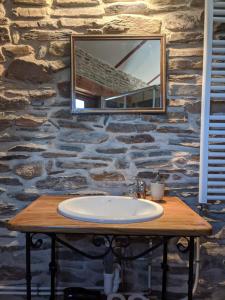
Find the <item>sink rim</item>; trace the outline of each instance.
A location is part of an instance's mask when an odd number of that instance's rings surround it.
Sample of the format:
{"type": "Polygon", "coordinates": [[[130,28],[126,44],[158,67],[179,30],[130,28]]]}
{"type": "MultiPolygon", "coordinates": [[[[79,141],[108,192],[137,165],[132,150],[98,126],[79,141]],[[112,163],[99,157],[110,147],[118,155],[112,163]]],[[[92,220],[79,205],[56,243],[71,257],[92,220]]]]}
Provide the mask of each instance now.
{"type": "Polygon", "coordinates": [[[92,196],[83,196],[70,198],[63,201],[58,204],[57,210],[59,214],[67,218],[74,220],[85,222],[103,224],[123,224],[140,223],[160,218],[164,214],[164,210],[163,206],[153,201],[139,198],[136,200],[131,197],[127,196],[120,196],[102,195],[98,196],[97,194],[92,196]],[[109,197],[112,199],[115,197],[118,201],[118,198],[122,198],[121,201],[139,201],[139,203],[144,203],[155,208],[157,212],[153,215],[149,215],[148,213],[136,215],[127,217],[122,217],[110,216],[110,218],[103,216],[97,215],[90,215],[76,212],[76,214],[67,208],[65,208],[65,204],[79,200],[90,198],[103,198],[109,197]]]}

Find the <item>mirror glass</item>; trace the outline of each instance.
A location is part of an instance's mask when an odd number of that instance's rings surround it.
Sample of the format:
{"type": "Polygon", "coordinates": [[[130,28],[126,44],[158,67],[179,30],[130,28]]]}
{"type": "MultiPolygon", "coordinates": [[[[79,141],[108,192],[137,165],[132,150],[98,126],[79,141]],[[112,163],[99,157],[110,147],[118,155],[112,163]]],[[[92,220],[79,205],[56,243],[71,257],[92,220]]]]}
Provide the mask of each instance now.
{"type": "Polygon", "coordinates": [[[147,112],[165,112],[165,55],[164,36],[139,38],[129,37],[118,38],[85,36],[80,37],[72,36],[72,106],[73,112],[122,112],[126,111],[147,112]]]}

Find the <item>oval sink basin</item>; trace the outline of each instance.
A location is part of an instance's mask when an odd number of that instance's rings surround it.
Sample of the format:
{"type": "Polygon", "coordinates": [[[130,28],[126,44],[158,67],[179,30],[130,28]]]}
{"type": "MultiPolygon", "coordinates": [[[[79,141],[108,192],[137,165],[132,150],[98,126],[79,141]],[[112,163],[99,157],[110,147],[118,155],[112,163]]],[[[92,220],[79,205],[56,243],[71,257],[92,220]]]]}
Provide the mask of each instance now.
{"type": "Polygon", "coordinates": [[[74,219],[83,221],[100,223],[119,224],[127,223],[142,222],[151,220],[155,219],[159,217],[163,214],[163,207],[155,202],[149,200],[139,199],[134,199],[130,197],[118,196],[85,196],[83,197],[78,197],[69,199],[62,202],[58,205],[58,209],[59,213],[66,217],[74,219]]]}

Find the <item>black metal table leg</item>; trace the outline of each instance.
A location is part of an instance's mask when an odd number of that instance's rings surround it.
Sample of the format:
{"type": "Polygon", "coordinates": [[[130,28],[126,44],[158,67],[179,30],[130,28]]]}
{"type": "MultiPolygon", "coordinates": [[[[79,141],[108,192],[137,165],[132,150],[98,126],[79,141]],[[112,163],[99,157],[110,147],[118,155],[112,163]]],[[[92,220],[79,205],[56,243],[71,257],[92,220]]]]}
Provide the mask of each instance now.
{"type": "Polygon", "coordinates": [[[193,298],[193,291],[192,293],[193,287],[193,271],[194,255],[194,237],[190,237],[189,254],[189,270],[188,287],[188,300],[192,300],[193,298]]]}
{"type": "Polygon", "coordinates": [[[167,262],[168,246],[168,241],[167,237],[164,237],[163,240],[163,257],[162,268],[163,272],[162,277],[162,295],[161,299],[164,300],[168,299],[167,298],[167,276],[168,266],[167,262]]]}
{"type": "Polygon", "coordinates": [[[27,300],[31,300],[31,238],[30,233],[26,233],[26,295],[27,300]]]}
{"type": "Polygon", "coordinates": [[[55,241],[55,236],[53,233],[51,236],[51,261],[49,265],[49,268],[51,276],[51,291],[50,300],[55,300],[55,283],[56,267],[56,263],[55,246],[56,242],[55,241]]]}

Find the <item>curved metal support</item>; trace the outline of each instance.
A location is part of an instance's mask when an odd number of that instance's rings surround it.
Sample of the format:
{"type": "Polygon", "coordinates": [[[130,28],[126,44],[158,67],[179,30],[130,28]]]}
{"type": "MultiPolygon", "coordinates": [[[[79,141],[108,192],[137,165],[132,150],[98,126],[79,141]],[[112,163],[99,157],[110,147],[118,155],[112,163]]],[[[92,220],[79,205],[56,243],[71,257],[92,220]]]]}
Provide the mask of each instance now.
{"type": "MultiPolygon", "coordinates": [[[[114,239],[109,240],[111,239],[107,236],[105,236],[109,244],[109,246],[102,254],[96,255],[92,255],[85,252],[75,247],[69,243],[56,236],[55,235],[55,240],[60,244],[66,247],[83,256],[87,258],[95,260],[96,259],[101,259],[105,257],[111,250],[111,244],[113,240],[114,239]]],[[[97,243],[98,247],[102,245],[99,242],[97,243]]]]}
{"type": "Polygon", "coordinates": [[[38,234],[40,233],[32,233],[30,236],[30,246],[35,249],[40,249],[43,244],[43,240],[40,238],[39,238],[35,240],[34,237],[38,234]]]}
{"type": "MultiPolygon", "coordinates": [[[[111,251],[114,255],[114,256],[121,260],[135,260],[139,258],[147,255],[147,254],[161,246],[164,242],[162,240],[156,244],[149,248],[141,252],[136,255],[130,256],[124,256],[116,252],[117,245],[116,240],[117,242],[117,238],[116,236],[110,237],[106,235],[102,236],[103,237],[104,237],[107,249],[102,254],[96,255],[92,255],[85,252],[75,247],[69,243],[56,236],[55,237],[56,241],[66,247],[87,258],[92,259],[100,259],[105,258],[111,251]]],[[[127,247],[130,245],[130,241],[128,237],[127,240],[123,241],[121,245],[119,246],[123,247],[127,247]]],[[[102,244],[102,240],[98,237],[98,239],[94,240],[94,244],[98,246],[99,248],[102,244]]]]}
{"type": "Polygon", "coordinates": [[[179,252],[183,253],[187,253],[190,249],[190,239],[187,237],[183,237],[181,238],[180,238],[176,245],[179,252]]]}
{"type": "MultiPolygon", "coordinates": [[[[57,269],[56,266],[56,255],[55,250],[57,242],[64,246],[81,255],[90,259],[101,259],[107,257],[108,254],[113,255],[120,260],[125,260],[130,261],[135,260],[146,255],[163,245],[163,258],[162,267],[163,271],[162,286],[162,299],[165,300],[167,299],[167,280],[168,264],[167,260],[168,246],[168,242],[171,237],[165,236],[160,239],[157,243],[143,251],[135,255],[129,256],[124,256],[120,253],[116,252],[119,247],[125,248],[131,246],[131,241],[129,236],[116,236],[100,235],[94,236],[92,242],[97,247],[105,246],[105,250],[102,254],[96,255],[92,255],[81,250],[75,247],[69,243],[60,238],[54,233],[41,233],[46,235],[51,238],[51,260],[49,266],[51,277],[51,293],[50,300],[55,300],[55,278],[57,269]]],[[[27,300],[31,300],[31,248],[38,249],[43,245],[43,240],[39,238],[35,240],[34,237],[39,233],[26,233],[26,269],[27,291],[27,300]]],[[[188,300],[192,300],[193,276],[194,247],[194,236],[189,238],[185,238],[185,243],[178,241],[177,246],[178,250],[184,253],[189,251],[189,268],[188,291],[188,300]]]]}

